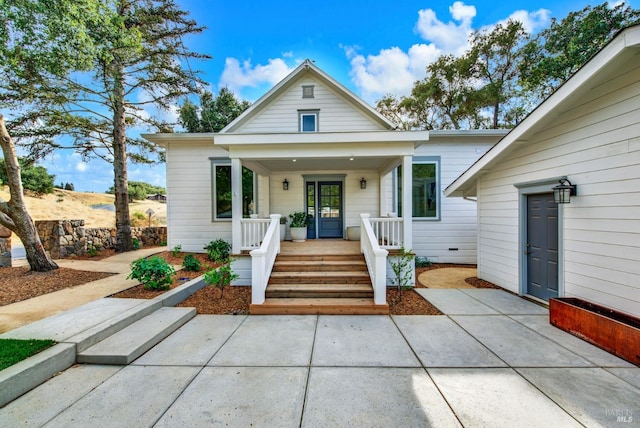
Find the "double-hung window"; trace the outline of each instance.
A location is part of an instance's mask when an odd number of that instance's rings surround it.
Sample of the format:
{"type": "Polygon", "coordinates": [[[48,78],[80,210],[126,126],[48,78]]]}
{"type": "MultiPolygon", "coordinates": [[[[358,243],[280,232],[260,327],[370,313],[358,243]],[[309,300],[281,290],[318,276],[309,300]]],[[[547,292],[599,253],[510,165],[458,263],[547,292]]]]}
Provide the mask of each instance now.
{"type": "MultiPolygon", "coordinates": [[[[412,168],[412,199],[411,203],[412,217],[415,219],[432,220],[440,220],[440,157],[414,157],[412,168]]],[[[402,201],[402,166],[397,168],[397,201],[398,213],[401,217],[403,212],[402,201]]]]}
{"type": "MultiPolygon", "coordinates": [[[[211,159],[212,171],[212,204],[213,220],[230,220],[232,217],[232,201],[231,178],[231,164],[229,159],[211,159]]],[[[255,173],[244,166],[242,169],[242,207],[243,217],[248,217],[252,213],[257,212],[257,208],[254,203],[257,199],[255,193],[255,173]]]]}

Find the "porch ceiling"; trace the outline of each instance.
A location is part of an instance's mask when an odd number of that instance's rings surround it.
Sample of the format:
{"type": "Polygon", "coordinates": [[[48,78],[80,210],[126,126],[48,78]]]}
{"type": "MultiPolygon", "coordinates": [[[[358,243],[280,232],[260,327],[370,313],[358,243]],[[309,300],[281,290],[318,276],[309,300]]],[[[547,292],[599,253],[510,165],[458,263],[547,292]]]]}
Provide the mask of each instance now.
{"type": "Polygon", "coordinates": [[[298,158],[291,157],[281,159],[243,160],[243,164],[249,167],[257,164],[262,168],[272,172],[281,171],[293,171],[332,170],[341,171],[364,170],[380,170],[389,162],[390,158],[374,157],[361,158],[355,157],[344,157],[298,158]]]}

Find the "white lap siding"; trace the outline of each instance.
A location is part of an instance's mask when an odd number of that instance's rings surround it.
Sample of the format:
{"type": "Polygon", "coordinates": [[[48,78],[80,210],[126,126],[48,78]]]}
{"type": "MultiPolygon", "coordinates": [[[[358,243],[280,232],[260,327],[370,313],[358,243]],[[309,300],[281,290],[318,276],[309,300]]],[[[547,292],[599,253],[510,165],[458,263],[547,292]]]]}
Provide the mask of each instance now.
{"type": "Polygon", "coordinates": [[[455,138],[447,138],[445,143],[438,143],[439,138],[436,132],[430,142],[418,148],[414,156],[440,157],[440,220],[413,220],[413,249],[416,255],[428,257],[432,262],[473,264],[477,261],[477,202],[456,197],[442,197],[442,192],[448,185],[471,165],[483,153],[490,148],[495,139],[491,141],[484,141],[480,138],[472,142],[457,142],[455,138]]]}
{"type": "Polygon", "coordinates": [[[226,151],[215,147],[210,143],[169,143],[166,166],[167,174],[167,212],[168,246],[172,248],[177,245],[181,245],[183,251],[192,252],[204,252],[203,246],[212,240],[220,238],[231,241],[231,221],[212,221],[212,186],[211,157],[227,157],[226,151]]]}
{"type": "Polygon", "coordinates": [[[622,75],[614,76],[604,84],[593,88],[585,98],[574,103],[574,108],[555,116],[542,131],[534,135],[525,142],[518,142],[518,147],[478,181],[480,245],[479,276],[513,291],[518,291],[519,224],[518,191],[513,184],[567,175],[572,182],[578,185],[578,195],[563,207],[563,225],[564,289],[565,297],[581,297],[640,317],[640,158],[640,68],[636,68],[622,75]]]}

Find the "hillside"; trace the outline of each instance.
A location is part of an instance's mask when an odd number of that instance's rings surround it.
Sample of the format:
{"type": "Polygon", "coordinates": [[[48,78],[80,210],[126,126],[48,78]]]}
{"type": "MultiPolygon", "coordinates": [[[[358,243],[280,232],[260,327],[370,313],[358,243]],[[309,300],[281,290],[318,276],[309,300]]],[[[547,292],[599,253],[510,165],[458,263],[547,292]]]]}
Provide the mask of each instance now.
{"type": "MultiPolygon", "coordinates": [[[[46,195],[39,197],[26,196],[26,204],[30,214],[34,220],[84,219],[86,227],[115,227],[115,215],[113,206],[114,200],[114,195],[95,193],[78,192],[56,189],[53,194],[46,195]]],[[[147,219],[146,211],[150,208],[156,213],[153,218],[152,225],[166,225],[166,204],[154,201],[142,201],[130,203],[130,212],[133,216],[137,212],[144,214],[144,218],[147,219]]],[[[0,187],[0,199],[9,200],[9,187],[0,187]]],[[[143,225],[147,225],[146,220],[143,225]]]]}

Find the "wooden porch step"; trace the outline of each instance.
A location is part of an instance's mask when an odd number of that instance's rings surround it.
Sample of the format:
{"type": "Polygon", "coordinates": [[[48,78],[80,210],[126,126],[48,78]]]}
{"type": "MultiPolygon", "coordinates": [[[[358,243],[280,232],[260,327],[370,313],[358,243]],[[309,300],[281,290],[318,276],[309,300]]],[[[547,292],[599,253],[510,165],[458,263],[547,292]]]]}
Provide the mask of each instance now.
{"type": "Polygon", "coordinates": [[[276,257],[278,261],[346,261],[364,261],[364,256],[361,254],[317,254],[313,255],[307,254],[280,254],[276,257]]]}
{"type": "Polygon", "coordinates": [[[329,271],[367,271],[367,267],[364,260],[332,260],[328,261],[324,260],[282,260],[278,259],[274,265],[273,272],[306,272],[329,271]]]}
{"type": "Polygon", "coordinates": [[[311,272],[303,272],[297,271],[295,272],[272,272],[270,277],[269,284],[304,283],[310,283],[315,284],[322,283],[329,284],[333,283],[344,284],[371,284],[371,280],[367,271],[337,271],[325,272],[321,271],[311,272]]]}
{"type": "Polygon", "coordinates": [[[264,315],[283,314],[301,315],[310,314],[339,315],[389,315],[389,308],[388,304],[380,305],[373,304],[373,299],[361,298],[267,298],[263,304],[255,305],[250,305],[250,310],[251,314],[260,314],[264,315]]]}
{"type": "Polygon", "coordinates": [[[336,284],[328,283],[320,284],[298,283],[287,283],[285,284],[269,284],[265,294],[267,298],[368,298],[373,299],[374,294],[371,284],[336,284]]]}

